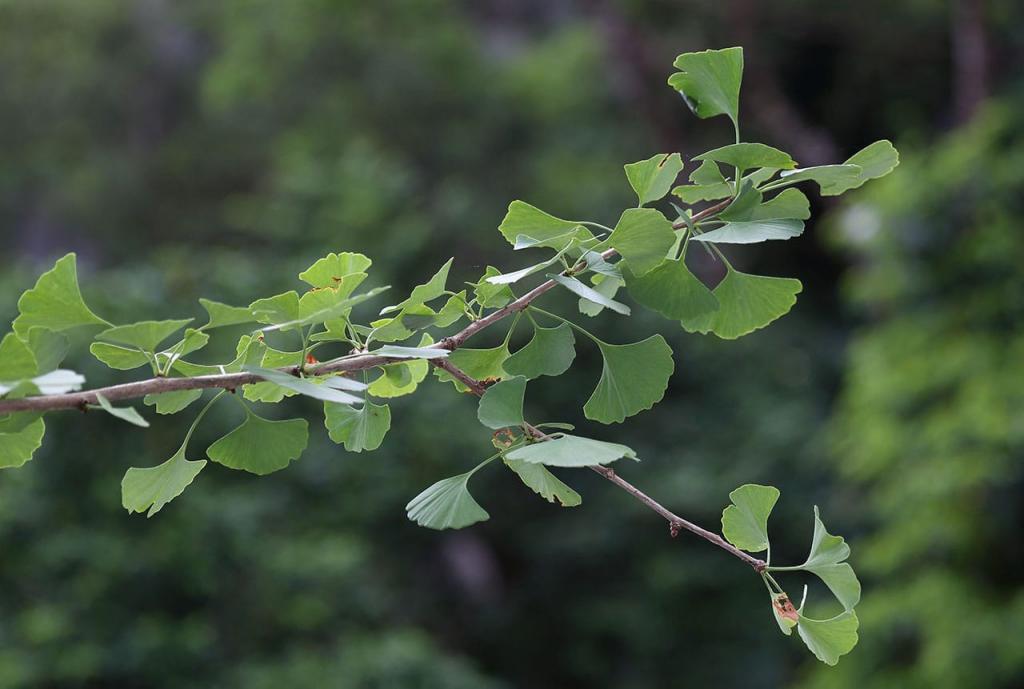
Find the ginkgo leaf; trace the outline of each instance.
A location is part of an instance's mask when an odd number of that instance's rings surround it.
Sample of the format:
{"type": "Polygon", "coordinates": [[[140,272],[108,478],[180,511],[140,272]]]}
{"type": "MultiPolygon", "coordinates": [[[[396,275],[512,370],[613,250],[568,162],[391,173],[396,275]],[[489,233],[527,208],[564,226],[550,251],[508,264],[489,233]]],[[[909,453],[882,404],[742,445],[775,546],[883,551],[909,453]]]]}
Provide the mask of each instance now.
{"type": "Polygon", "coordinates": [[[40,327],[33,327],[28,330],[27,338],[23,338],[37,363],[37,373],[42,374],[58,368],[68,353],[70,346],[70,340],[63,334],[40,327]]]}
{"type": "Polygon", "coordinates": [[[323,323],[336,319],[346,317],[353,307],[376,296],[390,288],[386,286],[381,286],[360,294],[352,296],[344,296],[347,292],[342,289],[319,289],[308,292],[299,299],[298,312],[297,318],[276,322],[261,329],[263,332],[282,331],[304,327],[308,325],[323,323]]]}
{"type": "Polygon", "coordinates": [[[299,295],[294,289],[280,294],[256,300],[250,304],[249,309],[253,317],[260,323],[271,325],[296,321],[300,319],[299,295]]]}
{"type": "Polygon", "coordinates": [[[519,237],[524,235],[534,240],[533,246],[554,248],[558,250],[574,239],[581,241],[592,239],[593,235],[578,223],[557,218],[525,202],[517,200],[511,202],[504,218],[498,229],[510,244],[515,246],[519,237]]]}
{"type": "Polygon", "coordinates": [[[66,369],[56,369],[45,374],[22,380],[5,383],[0,383],[0,396],[5,396],[9,399],[15,399],[33,395],[57,395],[72,391],[79,390],[85,381],[85,377],[74,371],[66,369]]]}
{"type": "Polygon", "coordinates": [[[665,261],[655,269],[641,277],[626,273],[626,286],[631,296],[640,304],[655,311],[672,320],[694,319],[706,316],[719,308],[718,301],[711,291],[691,273],[682,259],[671,259],[665,261]]]}
{"type": "Polygon", "coordinates": [[[18,301],[19,316],[13,321],[13,329],[20,336],[25,336],[31,328],[38,326],[53,331],[62,331],[82,326],[110,325],[90,310],[83,301],[77,278],[76,257],[74,253],[69,253],[57,261],[52,269],[42,274],[33,288],[22,294],[18,301]]]}
{"type": "Polygon", "coordinates": [[[121,370],[131,370],[151,363],[151,359],[146,353],[139,350],[101,342],[95,342],[89,345],[89,352],[97,359],[112,369],[121,370]]]}
{"type": "MultiPolygon", "coordinates": [[[[383,374],[369,385],[367,393],[376,397],[391,398],[412,394],[426,377],[429,371],[429,362],[424,359],[411,359],[406,362],[391,364],[382,367],[383,374]]],[[[429,348],[433,341],[429,334],[423,334],[418,349],[429,348]]]]}
{"type": "MultiPolygon", "coordinates": [[[[372,264],[372,260],[362,254],[350,252],[334,253],[332,252],[319,259],[306,270],[298,275],[299,279],[315,288],[336,288],[347,276],[355,274],[365,274],[372,264]]],[[[352,290],[359,283],[351,285],[352,290]]]]}
{"type": "Polygon", "coordinates": [[[628,446],[562,433],[552,439],[528,444],[511,451],[505,455],[505,459],[552,466],[569,467],[583,467],[608,464],[622,458],[637,460],[636,453],[628,446]]]}
{"type": "Polygon", "coordinates": [[[506,458],[504,462],[507,467],[517,474],[523,483],[533,491],[549,502],[566,507],[574,507],[580,505],[582,501],[580,495],[540,464],[506,458]]]}
{"type": "Polygon", "coordinates": [[[848,159],[844,164],[849,165],[857,165],[862,169],[857,182],[846,188],[837,187],[829,189],[827,195],[839,194],[862,185],[867,181],[885,176],[891,172],[899,163],[899,153],[889,140],[879,140],[863,148],[848,159]]]}
{"type": "Polygon", "coordinates": [[[421,526],[437,530],[462,528],[481,521],[489,520],[489,514],[477,503],[468,490],[467,484],[474,471],[444,479],[433,484],[423,491],[409,502],[406,508],[408,518],[421,526]]]}
{"type": "Polygon", "coordinates": [[[742,171],[754,168],[790,169],[796,167],[796,163],[787,153],[765,144],[744,142],[732,144],[717,148],[697,156],[693,159],[702,161],[709,160],[735,167],[742,171]]]}
{"type": "Polygon", "coordinates": [[[181,494],[207,464],[206,460],[191,461],[185,458],[185,444],[169,459],[156,467],[146,468],[129,468],[122,479],[122,505],[130,513],[148,511],[147,517],[151,517],[162,509],[162,507],[181,494]]]}
{"type": "Polygon", "coordinates": [[[486,308],[501,308],[507,304],[515,298],[511,290],[507,285],[490,283],[489,278],[501,275],[501,271],[493,266],[487,266],[484,274],[477,283],[473,284],[473,293],[478,304],[486,308]]]}
{"type": "Polygon", "coordinates": [[[804,224],[801,220],[787,219],[776,219],[772,220],[760,220],[729,222],[720,227],[693,237],[693,241],[716,243],[746,244],[763,242],[769,240],[784,240],[799,236],[803,233],[804,224]]]}
{"type": "Polygon", "coordinates": [[[0,416],[0,468],[13,468],[22,466],[32,458],[35,451],[41,446],[43,436],[45,432],[45,423],[39,414],[22,413],[0,416]]]}
{"type": "Polygon", "coordinates": [[[509,273],[499,274],[487,277],[487,281],[495,285],[508,285],[513,284],[558,262],[561,258],[575,243],[570,241],[550,259],[541,262],[509,273]]]}
{"type": "Polygon", "coordinates": [[[842,537],[829,534],[820,517],[818,507],[814,506],[815,522],[811,548],[806,561],[796,568],[815,573],[829,588],[846,610],[850,610],[859,602],[861,594],[861,586],[851,566],[844,561],[850,556],[850,548],[842,537]]]}
{"type": "Polygon", "coordinates": [[[391,425],[391,413],[388,405],[378,405],[368,400],[359,409],[346,405],[324,402],[325,425],[333,442],[341,444],[350,452],[361,452],[365,450],[375,450],[380,446],[391,425]]]}
{"type": "Polygon", "coordinates": [[[557,376],[565,372],[571,365],[575,357],[575,341],[572,329],[567,323],[561,323],[557,327],[547,328],[535,325],[533,338],[523,347],[511,355],[504,361],[503,368],[508,374],[533,379],[544,375],[557,376]]]}
{"type": "Polygon", "coordinates": [[[624,165],[626,177],[636,193],[641,206],[662,199],[669,191],[684,166],[679,153],[671,154],[658,154],[646,160],[624,165]]]}
{"type": "Polygon", "coordinates": [[[249,307],[238,307],[232,306],[200,297],[199,302],[208,315],[208,321],[200,328],[206,330],[255,322],[254,318],[249,307]]]}
{"type": "Polygon", "coordinates": [[[516,376],[496,383],[487,388],[480,400],[478,406],[478,419],[485,426],[492,429],[498,429],[513,426],[521,426],[524,422],[523,406],[527,381],[526,377],[516,376]]]}
{"type": "Polygon", "coordinates": [[[836,195],[847,189],[856,184],[862,171],[861,166],[842,164],[840,165],[827,165],[784,171],[780,174],[781,181],[787,184],[793,184],[804,181],[814,181],[818,183],[822,195],[836,195]]]}
{"type": "Polygon", "coordinates": [[[340,377],[318,378],[316,384],[309,379],[296,377],[282,371],[251,366],[243,366],[242,370],[252,373],[267,381],[301,394],[316,399],[344,404],[357,404],[362,402],[362,398],[340,391],[344,389],[365,389],[361,383],[340,377]]]}
{"type": "Polygon", "coordinates": [[[774,197],[753,208],[747,218],[722,218],[729,220],[762,220],[787,219],[806,220],[810,218],[810,206],[807,197],[797,189],[786,189],[774,197]]]}
{"type": "Polygon", "coordinates": [[[152,352],[156,350],[161,343],[193,320],[191,319],[182,319],[178,320],[145,321],[109,328],[97,334],[96,339],[105,342],[126,347],[152,352]]]}
{"type": "MultiPolygon", "coordinates": [[[[619,277],[612,277],[604,275],[596,275],[591,278],[594,283],[593,290],[607,299],[612,300],[625,282],[619,277]]],[[[590,317],[595,317],[601,313],[605,308],[605,306],[585,298],[578,299],[578,308],[581,313],[590,317]]]]}
{"type": "Polygon", "coordinates": [[[769,539],[767,529],[768,518],[780,495],[779,491],[776,487],[753,484],[746,484],[732,491],[729,496],[732,503],[723,510],[721,520],[724,537],[736,547],[749,552],[761,552],[769,547],[769,539]]]}
{"type": "Polygon", "coordinates": [[[448,274],[454,259],[450,258],[427,282],[415,287],[408,298],[398,304],[386,307],[380,311],[382,315],[388,313],[425,304],[445,294],[448,274]]]}
{"type": "MultiPolygon", "coordinates": [[[[448,361],[474,379],[484,381],[493,381],[508,377],[502,365],[510,354],[506,343],[497,347],[484,349],[458,348],[449,354],[448,361]]],[[[457,390],[464,392],[469,389],[445,370],[436,367],[434,374],[441,382],[452,382],[457,390]]]]}
{"type": "Polygon", "coordinates": [[[13,333],[7,333],[0,342],[0,381],[16,381],[33,377],[38,373],[37,361],[29,346],[13,333]]]}
{"type": "Polygon", "coordinates": [[[664,258],[668,250],[675,243],[675,235],[672,225],[661,212],[654,209],[637,208],[624,211],[606,243],[617,250],[634,274],[643,275],[658,265],[664,258]]]}
{"type": "Polygon", "coordinates": [[[655,335],[636,343],[616,345],[598,341],[603,360],[602,374],[596,388],[584,407],[585,417],[606,424],[623,422],[625,418],[651,407],[662,399],[674,368],[671,349],[661,335],[655,335]]]}
{"type": "Polygon", "coordinates": [[[572,277],[554,274],[549,274],[548,277],[562,285],[580,297],[594,303],[624,315],[630,315],[630,308],[624,304],[613,300],[595,289],[572,277]]]}
{"type": "Polygon", "coordinates": [[[373,355],[393,358],[414,359],[431,359],[444,358],[448,357],[451,352],[447,349],[435,347],[409,347],[390,345],[386,345],[367,353],[373,355]]]}
{"type": "Polygon", "coordinates": [[[837,664],[840,657],[851,651],[857,645],[859,621],[853,610],[848,610],[832,618],[825,620],[815,620],[800,615],[797,632],[807,647],[822,663],[832,666],[837,664]]]}
{"type": "Polygon", "coordinates": [[[674,67],[680,71],[671,75],[668,80],[670,86],[681,93],[690,109],[701,119],[724,114],[737,126],[739,95],[743,72],[743,50],[740,46],[726,49],[686,53],[679,55],[674,62],[674,67]]]}
{"type": "Polygon", "coordinates": [[[246,407],[246,417],[242,424],[209,446],[207,456],[212,460],[229,468],[243,470],[259,475],[265,475],[287,467],[290,462],[298,458],[305,449],[308,441],[308,422],[304,419],[295,419],[274,421],[262,418],[246,407]]]}
{"type": "Polygon", "coordinates": [[[758,276],[740,272],[729,266],[725,277],[712,292],[719,302],[719,309],[704,316],[681,320],[683,328],[691,332],[712,333],[724,339],[735,339],[766,326],[789,311],[796,302],[796,296],[802,289],[801,283],[795,279],[758,276]]]}
{"type": "Polygon", "coordinates": [[[201,397],[202,390],[197,389],[195,390],[185,390],[173,391],[156,394],[147,394],[144,398],[144,404],[155,407],[158,414],[165,415],[174,414],[183,410],[193,402],[201,397]]]}
{"type": "Polygon", "coordinates": [[[115,417],[134,425],[145,428],[149,427],[149,422],[140,415],[135,408],[131,406],[123,407],[114,407],[102,394],[96,394],[98,405],[90,405],[91,408],[100,408],[115,417]]]}

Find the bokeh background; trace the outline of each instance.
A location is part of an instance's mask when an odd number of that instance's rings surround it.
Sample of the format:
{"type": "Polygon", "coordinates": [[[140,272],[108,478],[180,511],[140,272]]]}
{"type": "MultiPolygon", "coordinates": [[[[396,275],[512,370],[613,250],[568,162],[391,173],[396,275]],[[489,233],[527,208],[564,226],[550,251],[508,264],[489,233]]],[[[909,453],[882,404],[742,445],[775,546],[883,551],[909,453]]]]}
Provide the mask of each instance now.
{"type": "MultiPolygon", "coordinates": [[[[730,489],[744,482],[771,482],[784,492],[772,522],[777,557],[799,561],[811,537],[811,504],[819,504],[831,529],[848,537],[865,589],[859,647],[830,670],[775,628],[761,583],[727,555],[689,536],[670,539],[662,522],[588,471],[564,476],[585,497],[582,507],[567,511],[540,501],[506,472],[481,473],[473,491],[493,519],[466,531],[437,533],[413,526],[404,517],[405,501],[435,480],[464,470],[486,452],[487,434],[473,425],[473,402],[436,382],[395,403],[392,433],[377,453],[346,454],[314,425],[308,453],[285,471],[263,479],[211,465],[188,491],[151,520],[125,514],[119,502],[119,479],[129,465],[153,465],[174,452],[189,416],[161,418],[147,431],[72,413],[52,417],[44,447],[25,468],[0,474],[0,687],[340,687],[491,688],[674,687],[915,688],[1024,687],[1024,226],[1024,7],[1016,0],[713,0],[431,0],[366,2],[361,0],[2,0],[0,15],[0,317],[9,322],[18,296],[59,254],[77,250],[84,293],[96,311],[114,321],[198,315],[197,296],[239,304],[295,286],[295,274],[327,251],[361,251],[375,258],[374,282],[413,286],[454,254],[453,282],[476,279],[485,264],[518,267],[495,229],[509,200],[522,198],[559,215],[611,222],[633,201],[621,165],[666,150],[691,155],[730,141],[727,121],[697,121],[664,83],[677,52],[743,44],[747,66],[741,105],[746,137],[788,149],[803,165],[836,162],[878,137],[894,139],[904,159],[895,173],[837,201],[814,198],[817,221],[801,239],[732,252],[746,270],[801,279],[806,287],[790,316],[735,343],[685,334],[652,317],[594,319],[593,328],[615,342],[662,330],[676,350],[677,368],[666,401],[619,428],[586,430],[633,445],[645,461],[625,474],[679,513],[714,528],[730,489]]],[[[583,344],[572,374],[534,391],[537,415],[577,421],[600,362],[583,344]]],[[[70,362],[96,384],[125,379],[91,360],[82,345],[70,362]]],[[[229,429],[235,417],[212,415],[195,447],[229,429]]],[[[290,411],[315,413],[315,405],[291,400],[290,411]]]]}

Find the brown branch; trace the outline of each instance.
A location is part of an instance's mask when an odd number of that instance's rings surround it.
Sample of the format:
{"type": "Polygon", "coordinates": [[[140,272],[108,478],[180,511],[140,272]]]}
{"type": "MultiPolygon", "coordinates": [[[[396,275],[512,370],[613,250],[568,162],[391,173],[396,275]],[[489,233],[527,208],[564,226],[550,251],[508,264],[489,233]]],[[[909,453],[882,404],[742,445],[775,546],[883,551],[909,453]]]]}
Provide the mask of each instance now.
{"type": "MultiPolygon", "coordinates": [[[[624,490],[644,505],[667,520],[673,537],[682,529],[690,531],[731,554],[750,566],[759,573],[766,569],[767,563],[735,547],[720,536],[701,527],[677,515],[638,488],[621,477],[610,467],[592,464],[589,468],[624,490]]],[[[488,388],[484,383],[473,378],[446,359],[434,359],[429,362],[436,367],[444,370],[468,387],[475,396],[481,397],[488,388]]],[[[551,438],[535,427],[527,423],[524,428],[534,437],[543,442],[551,438]]]]}

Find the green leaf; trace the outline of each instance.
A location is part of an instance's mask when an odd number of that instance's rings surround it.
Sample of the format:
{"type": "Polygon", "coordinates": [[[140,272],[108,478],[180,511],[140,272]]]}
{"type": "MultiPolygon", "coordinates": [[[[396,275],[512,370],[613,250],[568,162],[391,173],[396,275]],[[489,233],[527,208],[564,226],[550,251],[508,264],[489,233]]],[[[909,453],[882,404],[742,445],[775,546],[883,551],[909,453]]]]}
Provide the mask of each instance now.
{"type": "Polygon", "coordinates": [[[381,310],[381,315],[425,304],[445,294],[448,274],[454,259],[450,258],[427,282],[415,287],[408,298],[399,304],[387,307],[381,310]]]}
{"type": "Polygon", "coordinates": [[[153,517],[162,507],[181,494],[207,464],[207,460],[190,461],[185,458],[185,444],[168,460],[158,466],[149,468],[129,468],[122,479],[122,506],[131,513],[148,511],[147,517],[153,517]]]}
{"type": "Polygon", "coordinates": [[[328,288],[312,290],[303,295],[299,301],[298,318],[278,322],[260,329],[266,332],[278,330],[282,331],[335,320],[347,316],[352,307],[370,299],[389,289],[389,286],[381,286],[360,294],[352,296],[345,296],[346,290],[340,287],[336,290],[328,288]]]}
{"type": "Polygon", "coordinates": [[[155,406],[158,414],[165,415],[174,414],[183,410],[193,402],[201,397],[202,390],[197,389],[195,390],[184,390],[155,394],[147,394],[144,398],[144,404],[151,406],[155,406]]]}
{"type": "Polygon", "coordinates": [[[801,283],[794,279],[769,277],[746,274],[729,267],[726,276],[712,292],[719,301],[719,309],[703,317],[681,320],[686,331],[706,333],[711,332],[724,339],[735,339],[766,326],[789,311],[796,302],[796,296],[802,289],[801,283]]]}
{"type": "Polygon", "coordinates": [[[90,343],[89,351],[94,357],[112,369],[121,370],[130,370],[152,363],[147,354],[136,349],[131,349],[101,342],[90,343]]]}
{"type": "MultiPolygon", "coordinates": [[[[387,398],[392,398],[411,394],[425,378],[429,370],[429,364],[427,360],[421,359],[414,359],[409,361],[396,364],[390,364],[383,367],[383,375],[372,382],[367,389],[368,394],[378,397],[387,398]]],[[[424,334],[418,348],[425,348],[434,342],[428,334],[424,334]]]]}
{"type": "Polygon", "coordinates": [[[442,348],[432,347],[406,347],[402,346],[386,345],[367,353],[371,355],[394,358],[417,359],[430,359],[445,358],[449,356],[450,350],[442,348]]]}
{"type": "Polygon", "coordinates": [[[257,322],[270,325],[292,322],[300,319],[299,294],[292,290],[287,292],[265,298],[259,299],[251,303],[249,307],[250,312],[257,322]]]}
{"type": "Polygon", "coordinates": [[[325,402],[324,407],[326,428],[332,441],[341,444],[350,452],[372,451],[380,446],[392,422],[389,405],[378,405],[367,400],[359,410],[347,405],[342,405],[325,402]]]}
{"type": "Polygon", "coordinates": [[[869,145],[849,158],[843,165],[818,166],[781,174],[784,182],[791,183],[807,180],[812,180],[818,182],[822,196],[834,196],[859,187],[869,180],[882,177],[890,173],[899,163],[899,153],[889,140],[880,140],[869,145]]]}
{"type": "Polygon", "coordinates": [[[131,406],[123,407],[115,407],[102,395],[97,393],[96,398],[99,405],[88,405],[92,408],[100,408],[115,417],[134,425],[145,428],[149,427],[150,423],[138,413],[135,408],[131,406]]]}
{"type": "Polygon", "coordinates": [[[852,611],[846,611],[828,620],[814,620],[801,615],[797,628],[798,634],[810,651],[821,661],[832,667],[837,664],[840,656],[850,652],[858,642],[858,636],[857,632],[859,624],[856,614],[852,611]]]}
{"type": "MultiPolygon", "coordinates": [[[[505,343],[497,347],[486,349],[459,348],[451,352],[448,359],[452,364],[476,380],[485,381],[498,380],[508,377],[502,365],[509,356],[509,351],[505,343]]],[[[452,382],[457,390],[464,392],[469,389],[442,369],[436,368],[434,372],[436,377],[443,382],[452,382]]]]}
{"type": "Polygon", "coordinates": [[[818,183],[822,195],[837,195],[850,188],[854,185],[859,186],[862,182],[858,182],[862,170],[858,165],[826,165],[785,171],[780,174],[781,181],[787,184],[793,184],[804,181],[814,181],[818,183]]]}
{"type": "Polygon", "coordinates": [[[467,484],[474,471],[444,479],[433,484],[410,501],[406,507],[408,518],[421,526],[439,530],[451,528],[458,529],[489,519],[489,514],[477,503],[468,490],[467,484]]]}
{"type": "Polygon", "coordinates": [[[342,404],[358,404],[364,401],[360,398],[342,391],[342,389],[357,390],[365,389],[364,385],[356,381],[339,376],[317,378],[318,383],[313,382],[309,379],[296,377],[282,371],[252,366],[243,366],[242,370],[249,372],[265,380],[303,395],[324,401],[334,402],[342,404]]]}
{"type": "Polygon", "coordinates": [[[790,169],[796,167],[796,162],[786,153],[778,149],[759,143],[749,143],[745,142],[732,144],[711,150],[694,158],[701,161],[710,160],[735,167],[742,171],[753,168],[790,169]]]}
{"type": "Polygon", "coordinates": [[[37,372],[41,374],[49,372],[59,367],[69,351],[70,343],[67,337],[60,333],[40,327],[34,327],[29,329],[27,336],[27,344],[37,363],[37,372]]]}
{"type": "Polygon", "coordinates": [[[525,485],[549,502],[555,504],[559,504],[563,507],[574,507],[580,505],[582,500],[579,494],[549,471],[541,464],[532,463],[521,460],[511,460],[506,458],[503,463],[516,473],[525,485]]]}
{"type": "Polygon", "coordinates": [[[487,266],[485,273],[478,282],[473,285],[473,292],[478,304],[486,308],[501,308],[510,302],[515,298],[510,288],[505,285],[491,283],[488,278],[499,276],[501,272],[493,266],[487,266]]]}
{"type": "Polygon", "coordinates": [[[527,381],[526,377],[516,376],[499,382],[488,387],[479,401],[478,410],[478,419],[485,426],[492,429],[497,429],[514,426],[521,426],[524,422],[523,406],[527,381]]]}
{"type": "MultiPolygon", "coordinates": [[[[336,288],[349,276],[355,274],[365,274],[372,264],[372,260],[362,254],[349,252],[337,253],[332,252],[317,261],[306,270],[298,275],[299,279],[315,288],[336,288]]],[[[357,286],[358,282],[351,283],[348,294],[357,286]]]]}
{"type": "Polygon", "coordinates": [[[78,284],[75,254],[69,253],[57,261],[52,269],[41,275],[33,288],[23,294],[18,301],[19,315],[13,323],[13,330],[21,336],[25,336],[32,327],[40,327],[54,331],[62,331],[82,326],[109,324],[90,310],[83,301],[78,284]]]}
{"type": "Polygon", "coordinates": [[[225,304],[200,297],[199,302],[208,315],[208,322],[200,328],[205,330],[255,322],[250,308],[230,306],[225,304]]]}
{"type": "Polygon", "coordinates": [[[844,561],[850,556],[850,549],[843,538],[829,534],[820,517],[818,507],[814,506],[815,524],[811,547],[807,559],[799,568],[816,574],[829,588],[846,610],[851,610],[859,602],[861,594],[861,586],[851,566],[844,561]]]}
{"type": "Polygon", "coordinates": [[[632,272],[641,276],[654,268],[663,260],[670,247],[675,243],[675,234],[671,223],[658,210],[640,208],[625,210],[606,243],[620,253],[632,272]]]}
{"type": "Polygon", "coordinates": [[[507,213],[498,229],[510,244],[516,247],[518,238],[523,234],[535,241],[530,246],[554,248],[559,251],[572,240],[583,241],[593,239],[593,235],[587,230],[576,222],[559,219],[525,202],[516,200],[510,203],[507,213]]]}
{"type": "Polygon", "coordinates": [[[549,274],[548,277],[554,280],[580,297],[594,303],[624,315],[629,315],[630,311],[629,307],[619,302],[616,302],[595,289],[588,286],[575,278],[556,274],[549,274]]]}
{"type": "Polygon", "coordinates": [[[785,240],[803,234],[804,224],[801,220],[785,219],[776,220],[761,220],[730,222],[718,228],[693,237],[693,241],[715,243],[747,244],[763,242],[769,240],[785,240]]]}
{"type": "Polygon", "coordinates": [[[46,426],[41,416],[37,414],[22,413],[0,416],[0,468],[14,468],[22,466],[32,458],[34,453],[41,445],[46,426]]]}
{"type": "Polygon", "coordinates": [[[732,504],[723,510],[721,520],[724,537],[736,547],[749,552],[760,552],[769,548],[769,539],[767,529],[767,520],[780,495],[779,491],[776,487],[753,484],[746,484],[732,491],[729,495],[732,504]]]}
{"type": "Polygon", "coordinates": [[[13,333],[7,333],[0,342],[0,381],[15,381],[34,377],[38,372],[37,361],[29,346],[20,339],[13,333]]]}
{"type": "Polygon", "coordinates": [[[182,319],[178,320],[144,321],[122,326],[116,326],[105,330],[96,335],[97,340],[122,346],[132,347],[145,351],[154,352],[163,341],[192,321],[194,319],[182,319]]]}
{"type": "Polygon", "coordinates": [[[717,163],[712,160],[703,160],[699,166],[689,176],[689,180],[696,185],[706,186],[726,183],[726,181],[717,163]]]}
{"type": "Polygon", "coordinates": [[[773,198],[761,204],[752,210],[748,218],[728,218],[720,216],[727,220],[760,220],[787,219],[806,220],[810,218],[810,206],[807,197],[797,189],[786,189],[773,198]]]}
{"type": "Polygon", "coordinates": [[[674,67],[680,71],[671,75],[668,80],[670,86],[681,93],[690,109],[701,119],[724,114],[732,120],[734,127],[738,127],[738,112],[739,94],[743,72],[743,49],[739,47],[680,54],[674,62],[674,67]]]}
{"type": "MultiPolygon", "coordinates": [[[[620,288],[625,282],[619,277],[611,277],[603,275],[596,275],[591,279],[595,283],[593,289],[598,293],[610,300],[614,298],[620,288]]],[[[604,310],[604,306],[587,299],[582,298],[578,300],[578,308],[581,313],[590,317],[596,317],[604,310]]]]}
{"type": "Polygon", "coordinates": [[[568,323],[561,323],[557,327],[547,328],[535,325],[533,338],[523,347],[508,357],[505,361],[503,367],[508,374],[532,379],[542,376],[558,376],[565,372],[571,365],[575,357],[574,337],[572,329],[568,323]]]}
{"type": "Polygon", "coordinates": [[[602,374],[597,386],[584,408],[585,417],[606,424],[622,422],[626,418],[651,407],[663,397],[673,370],[672,351],[661,335],[655,335],[636,343],[617,346],[597,340],[603,359],[602,374]]]}
{"type": "Polygon", "coordinates": [[[292,461],[300,456],[307,446],[308,438],[308,423],[303,419],[272,421],[260,417],[246,407],[246,417],[242,424],[213,443],[206,451],[210,459],[230,468],[244,470],[257,475],[265,475],[284,468],[292,461]]]}
{"type": "Polygon", "coordinates": [[[636,453],[627,446],[562,433],[550,440],[528,444],[511,451],[505,455],[506,459],[550,466],[571,467],[583,467],[608,464],[622,458],[637,460],[636,453]]]}
{"type": "Polygon", "coordinates": [[[671,154],[658,154],[646,160],[628,164],[624,166],[626,176],[631,186],[637,194],[640,206],[662,199],[669,191],[683,167],[682,159],[678,153],[671,154]]]}
{"type": "Polygon", "coordinates": [[[665,261],[655,269],[641,277],[626,273],[626,284],[630,294],[638,303],[659,313],[672,320],[697,319],[708,316],[719,308],[718,300],[711,291],[691,273],[682,259],[665,261]]]}

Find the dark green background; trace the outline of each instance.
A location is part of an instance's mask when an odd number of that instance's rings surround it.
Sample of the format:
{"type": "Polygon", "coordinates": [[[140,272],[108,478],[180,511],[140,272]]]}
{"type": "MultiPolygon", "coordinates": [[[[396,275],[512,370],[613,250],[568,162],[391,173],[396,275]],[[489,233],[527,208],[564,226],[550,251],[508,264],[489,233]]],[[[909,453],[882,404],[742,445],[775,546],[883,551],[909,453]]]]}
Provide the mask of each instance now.
{"type": "MultiPolygon", "coordinates": [[[[588,434],[631,444],[645,461],[622,472],[670,507],[712,528],[735,485],[771,482],[783,491],[772,524],[775,557],[797,561],[806,551],[815,502],[832,530],[848,537],[865,589],[859,647],[831,670],[777,632],[761,582],[731,557],[687,535],[671,541],[662,522],[590,472],[562,472],[585,497],[582,507],[565,511],[537,499],[507,472],[482,472],[473,490],[493,518],[464,532],[432,532],[406,521],[407,499],[438,478],[463,471],[487,452],[488,434],[474,423],[474,401],[432,381],[393,405],[393,431],[377,453],[345,454],[314,424],[309,451],[285,471],[263,479],[211,465],[190,489],[151,521],[124,513],[118,483],[126,467],[154,465],[174,452],[190,414],[160,419],[145,432],[96,415],[54,414],[43,448],[25,468],[0,474],[0,687],[415,687],[432,688],[863,687],[1024,687],[1024,471],[1024,233],[1023,12],[1015,0],[707,1],[557,1],[135,0],[8,0],[0,5],[0,316],[13,318],[17,296],[60,254],[77,250],[84,293],[95,310],[114,322],[197,315],[199,295],[238,304],[294,286],[296,273],[327,251],[360,251],[375,259],[373,282],[407,289],[455,255],[452,283],[476,279],[486,264],[520,267],[495,229],[510,199],[523,198],[553,213],[611,224],[632,201],[621,164],[678,149],[687,157],[730,141],[727,121],[694,119],[664,81],[677,52],[743,44],[747,66],[742,103],[744,138],[787,148],[804,165],[838,161],[876,138],[894,139],[904,158],[894,175],[836,202],[813,199],[819,221],[799,240],[731,252],[744,270],[800,278],[806,287],[791,315],[735,343],[686,334],[640,310],[630,322],[604,315],[587,325],[617,343],[663,331],[676,352],[676,371],[666,400],[620,427],[583,426],[588,434]]],[[[530,388],[534,416],[575,421],[599,371],[598,356],[583,343],[571,374],[530,388]]],[[[82,342],[68,363],[98,384],[124,379],[91,360],[82,342]]],[[[196,435],[199,448],[236,422],[226,407],[196,435]]],[[[316,404],[290,400],[288,409],[314,417],[316,404]]],[[[568,312],[574,300],[551,296],[549,303],[568,312]]]]}

